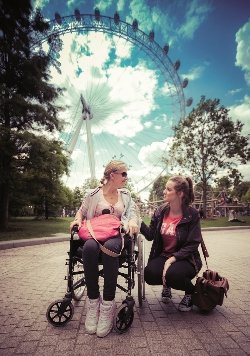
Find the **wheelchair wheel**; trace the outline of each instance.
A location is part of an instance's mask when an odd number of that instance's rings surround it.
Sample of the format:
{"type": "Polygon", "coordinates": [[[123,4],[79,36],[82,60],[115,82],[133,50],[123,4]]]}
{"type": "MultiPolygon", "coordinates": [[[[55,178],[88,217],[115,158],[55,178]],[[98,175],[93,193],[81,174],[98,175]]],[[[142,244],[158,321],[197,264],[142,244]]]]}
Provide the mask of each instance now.
{"type": "Polygon", "coordinates": [[[142,303],[145,298],[145,291],[144,272],[144,240],[142,235],[140,233],[137,237],[138,252],[137,263],[137,272],[138,292],[138,298],[139,306],[142,306],[142,303]]]}
{"type": "Polygon", "coordinates": [[[78,261],[77,261],[73,268],[73,272],[72,276],[73,280],[72,291],[72,297],[75,301],[79,301],[82,297],[84,293],[86,285],[84,277],[84,273],[83,264],[78,261]]]}
{"type": "Polygon", "coordinates": [[[127,331],[132,324],[134,317],[134,313],[133,308],[130,307],[126,304],[128,303],[123,303],[117,310],[115,317],[114,323],[114,327],[115,331],[121,334],[127,331]]]}
{"type": "Polygon", "coordinates": [[[48,307],[46,314],[47,320],[54,326],[59,327],[64,325],[72,319],[74,313],[74,309],[73,305],[70,300],[62,299],[61,300],[57,300],[50,304],[48,307]]]}

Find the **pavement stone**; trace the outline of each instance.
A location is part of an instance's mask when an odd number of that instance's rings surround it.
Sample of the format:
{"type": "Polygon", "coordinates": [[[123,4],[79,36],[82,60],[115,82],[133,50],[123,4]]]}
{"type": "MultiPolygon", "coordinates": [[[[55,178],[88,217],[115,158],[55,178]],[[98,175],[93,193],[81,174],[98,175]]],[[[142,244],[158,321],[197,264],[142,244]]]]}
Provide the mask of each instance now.
{"type": "MultiPolygon", "coordinates": [[[[222,275],[229,279],[230,289],[222,307],[219,306],[209,314],[201,314],[195,307],[190,313],[182,313],[177,310],[180,301],[183,295],[182,291],[173,291],[173,300],[167,304],[160,302],[161,286],[146,286],[146,298],[141,309],[137,301],[137,288],[133,288],[133,294],[136,301],[135,310],[135,316],[132,326],[125,334],[119,335],[114,331],[102,339],[92,335],[85,334],[84,325],[86,294],[79,303],[74,302],[75,312],[72,320],[63,327],[55,328],[47,322],[46,311],[49,304],[55,300],[63,298],[66,291],[66,282],[64,278],[66,271],[65,261],[69,247],[66,236],[56,236],[41,244],[31,243],[17,246],[12,242],[8,244],[13,248],[0,248],[1,289],[0,298],[1,303],[0,314],[0,356],[15,355],[41,356],[82,355],[98,356],[129,355],[179,355],[191,356],[224,355],[250,355],[250,288],[249,273],[250,229],[245,229],[215,230],[203,230],[203,236],[210,255],[208,259],[209,268],[216,270],[222,275]],[[57,242],[53,239],[63,239],[57,242]]],[[[117,306],[125,297],[125,293],[118,290],[116,296],[117,306]]],[[[146,260],[152,243],[146,241],[146,260]]]]}

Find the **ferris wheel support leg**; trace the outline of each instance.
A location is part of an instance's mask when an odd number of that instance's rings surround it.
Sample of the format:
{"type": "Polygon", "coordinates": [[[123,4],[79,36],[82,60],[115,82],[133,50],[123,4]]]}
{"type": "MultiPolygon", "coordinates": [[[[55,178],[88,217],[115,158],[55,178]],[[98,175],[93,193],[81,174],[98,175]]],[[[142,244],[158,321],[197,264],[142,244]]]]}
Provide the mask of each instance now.
{"type": "Polygon", "coordinates": [[[91,131],[90,120],[89,115],[87,115],[86,122],[87,141],[88,152],[89,164],[91,176],[91,179],[93,179],[96,177],[95,172],[95,162],[93,144],[91,131]]]}

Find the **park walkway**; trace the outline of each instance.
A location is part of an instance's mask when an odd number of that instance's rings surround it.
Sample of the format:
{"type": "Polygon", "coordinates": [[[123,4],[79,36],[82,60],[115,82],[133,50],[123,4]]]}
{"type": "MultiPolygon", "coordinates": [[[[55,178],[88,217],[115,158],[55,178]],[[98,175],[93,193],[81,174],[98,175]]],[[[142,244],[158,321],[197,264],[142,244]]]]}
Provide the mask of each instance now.
{"type": "MultiPolygon", "coordinates": [[[[160,301],[161,286],[153,287],[146,285],[146,299],[142,308],[135,306],[135,318],[131,328],[126,334],[120,335],[114,332],[102,339],[95,336],[85,334],[84,326],[85,304],[85,295],[82,301],[75,305],[75,312],[72,320],[64,328],[55,328],[48,324],[45,315],[48,306],[51,302],[64,296],[66,289],[66,282],[64,278],[66,272],[65,259],[69,245],[67,241],[0,250],[0,266],[1,270],[0,295],[1,306],[0,311],[0,355],[58,356],[87,355],[127,355],[188,355],[192,356],[219,355],[250,355],[250,281],[249,277],[250,265],[250,229],[238,230],[204,231],[203,236],[210,254],[209,267],[218,271],[229,279],[230,287],[227,299],[222,307],[217,307],[214,311],[207,315],[200,314],[196,309],[187,313],[181,313],[177,309],[182,293],[178,291],[173,291],[173,301],[166,305],[160,301]]],[[[117,305],[124,299],[124,293],[117,292],[117,305]]],[[[147,242],[146,247],[147,256],[151,245],[147,242]]],[[[136,287],[133,291],[135,299],[137,294],[136,287]]]]}

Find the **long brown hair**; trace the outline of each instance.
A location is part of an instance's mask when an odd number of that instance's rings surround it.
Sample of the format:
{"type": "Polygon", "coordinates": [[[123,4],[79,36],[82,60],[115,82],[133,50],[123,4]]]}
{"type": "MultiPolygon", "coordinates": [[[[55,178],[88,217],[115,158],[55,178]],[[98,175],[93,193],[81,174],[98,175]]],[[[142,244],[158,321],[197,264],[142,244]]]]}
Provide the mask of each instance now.
{"type": "Polygon", "coordinates": [[[183,192],[183,196],[182,201],[183,205],[186,206],[190,205],[194,200],[194,196],[193,183],[190,177],[176,176],[174,176],[169,179],[169,180],[175,183],[175,185],[174,189],[178,192],[183,192]]]}

